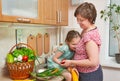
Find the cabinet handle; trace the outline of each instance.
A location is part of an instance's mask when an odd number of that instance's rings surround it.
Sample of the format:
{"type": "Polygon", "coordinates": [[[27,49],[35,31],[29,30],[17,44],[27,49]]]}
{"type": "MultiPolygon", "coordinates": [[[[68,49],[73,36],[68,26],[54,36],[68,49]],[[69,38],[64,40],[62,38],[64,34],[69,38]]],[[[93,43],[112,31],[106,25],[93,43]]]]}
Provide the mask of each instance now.
{"type": "Polygon", "coordinates": [[[57,22],[59,23],[60,22],[59,19],[60,15],[59,17],[59,9],[57,12],[57,22]]]}
{"type": "Polygon", "coordinates": [[[62,14],[60,10],[59,12],[59,22],[61,22],[62,16],[62,14]]]}
{"type": "Polygon", "coordinates": [[[31,22],[30,19],[24,18],[17,18],[17,20],[18,22],[29,23],[31,22]]]}

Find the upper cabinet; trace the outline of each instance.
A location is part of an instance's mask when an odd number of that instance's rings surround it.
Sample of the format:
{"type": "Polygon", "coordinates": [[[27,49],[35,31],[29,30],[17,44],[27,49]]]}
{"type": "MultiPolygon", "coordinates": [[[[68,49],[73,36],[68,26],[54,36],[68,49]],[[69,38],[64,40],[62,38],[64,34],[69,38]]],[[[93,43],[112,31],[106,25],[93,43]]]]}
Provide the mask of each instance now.
{"type": "Polygon", "coordinates": [[[44,25],[45,24],[60,25],[68,25],[68,0],[48,0],[50,1],[47,0],[43,0],[43,5],[44,3],[43,8],[43,15],[44,13],[43,20],[44,25]]]}
{"type": "Polygon", "coordinates": [[[0,21],[6,22],[10,22],[25,23],[36,23],[50,25],[68,25],[68,0],[0,0],[0,21]]]}
{"type": "Polygon", "coordinates": [[[42,9],[42,5],[39,3],[42,3],[42,0],[0,0],[0,19],[1,21],[10,22],[15,22],[30,23],[39,23],[41,22],[41,18],[43,14],[41,14],[40,9],[41,7],[42,9]]]}

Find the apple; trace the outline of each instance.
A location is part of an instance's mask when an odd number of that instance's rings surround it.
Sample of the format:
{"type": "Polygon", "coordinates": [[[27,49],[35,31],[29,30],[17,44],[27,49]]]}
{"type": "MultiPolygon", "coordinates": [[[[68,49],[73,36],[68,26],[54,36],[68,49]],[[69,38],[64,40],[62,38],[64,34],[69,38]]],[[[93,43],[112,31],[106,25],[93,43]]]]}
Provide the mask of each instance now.
{"type": "Polygon", "coordinates": [[[26,56],[23,56],[22,61],[27,62],[28,60],[28,56],[24,55],[26,56]]]}
{"type": "Polygon", "coordinates": [[[59,63],[64,64],[66,59],[64,58],[65,59],[61,59],[63,60],[59,63]]]}
{"type": "Polygon", "coordinates": [[[61,61],[61,64],[64,64],[65,62],[66,61],[61,61]]]}

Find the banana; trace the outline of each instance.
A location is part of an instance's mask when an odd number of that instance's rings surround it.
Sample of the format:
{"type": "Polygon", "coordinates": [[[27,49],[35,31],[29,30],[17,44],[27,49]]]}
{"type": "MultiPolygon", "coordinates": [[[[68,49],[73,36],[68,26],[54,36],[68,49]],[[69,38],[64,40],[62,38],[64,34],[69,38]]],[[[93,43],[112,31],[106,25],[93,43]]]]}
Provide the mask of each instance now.
{"type": "Polygon", "coordinates": [[[79,75],[76,71],[75,69],[70,67],[68,70],[69,70],[72,76],[72,81],[79,81],[79,75]]]}

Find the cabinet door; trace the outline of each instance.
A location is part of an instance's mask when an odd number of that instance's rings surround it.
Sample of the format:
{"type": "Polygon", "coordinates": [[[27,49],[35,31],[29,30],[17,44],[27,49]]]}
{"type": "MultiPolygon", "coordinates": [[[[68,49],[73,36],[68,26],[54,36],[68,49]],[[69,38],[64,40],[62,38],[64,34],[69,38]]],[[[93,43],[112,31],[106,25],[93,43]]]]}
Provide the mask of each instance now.
{"type": "Polygon", "coordinates": [[[44,4],[43,11],[44,15],[43,13],[43,22],[44,24],[57,25],[68,25],[68,0],[42,0],[44,1],[43,5],[44,4]]]}
{"type": "Polygon", "coordinates": [[[16,22],[31,23],[40,23],[40,20],[42,16],[42,14],[40,14],[40,12],[39,8],[43,7],[42,6],[41,3],[42,5],[42,0],[0,0],[0,8],[1,12],[0,10],[1,19],[0,19],[1,21],[16,22]]]}
{"type": "Polygon", "coordinates": [[[0,22],[2,19],[2,15],[1,12],[2,14],[2,9],[1,0],[0,1],[0,22]]]}
{"type": "Polygon", "coordinates": [[[44,5],[43,9],[44,7],[43,11],[44,15],[43,13],[43,23],[46,24],[55,25],[57,21],[57,3],[56,5],[57,1],[58,0],[42,0],[45,2],[43,3],[44,5]]]}
{"type": "Polygon", "coordinates": [[[59,23],[57,24],[62,25],[68,25],[68,0],[58,0],[58,4],[57,2],[58,6],[59,13],[58,11],[59,15],[58,13],[59,16],[59,20],[58,18],[59,23]]]}

